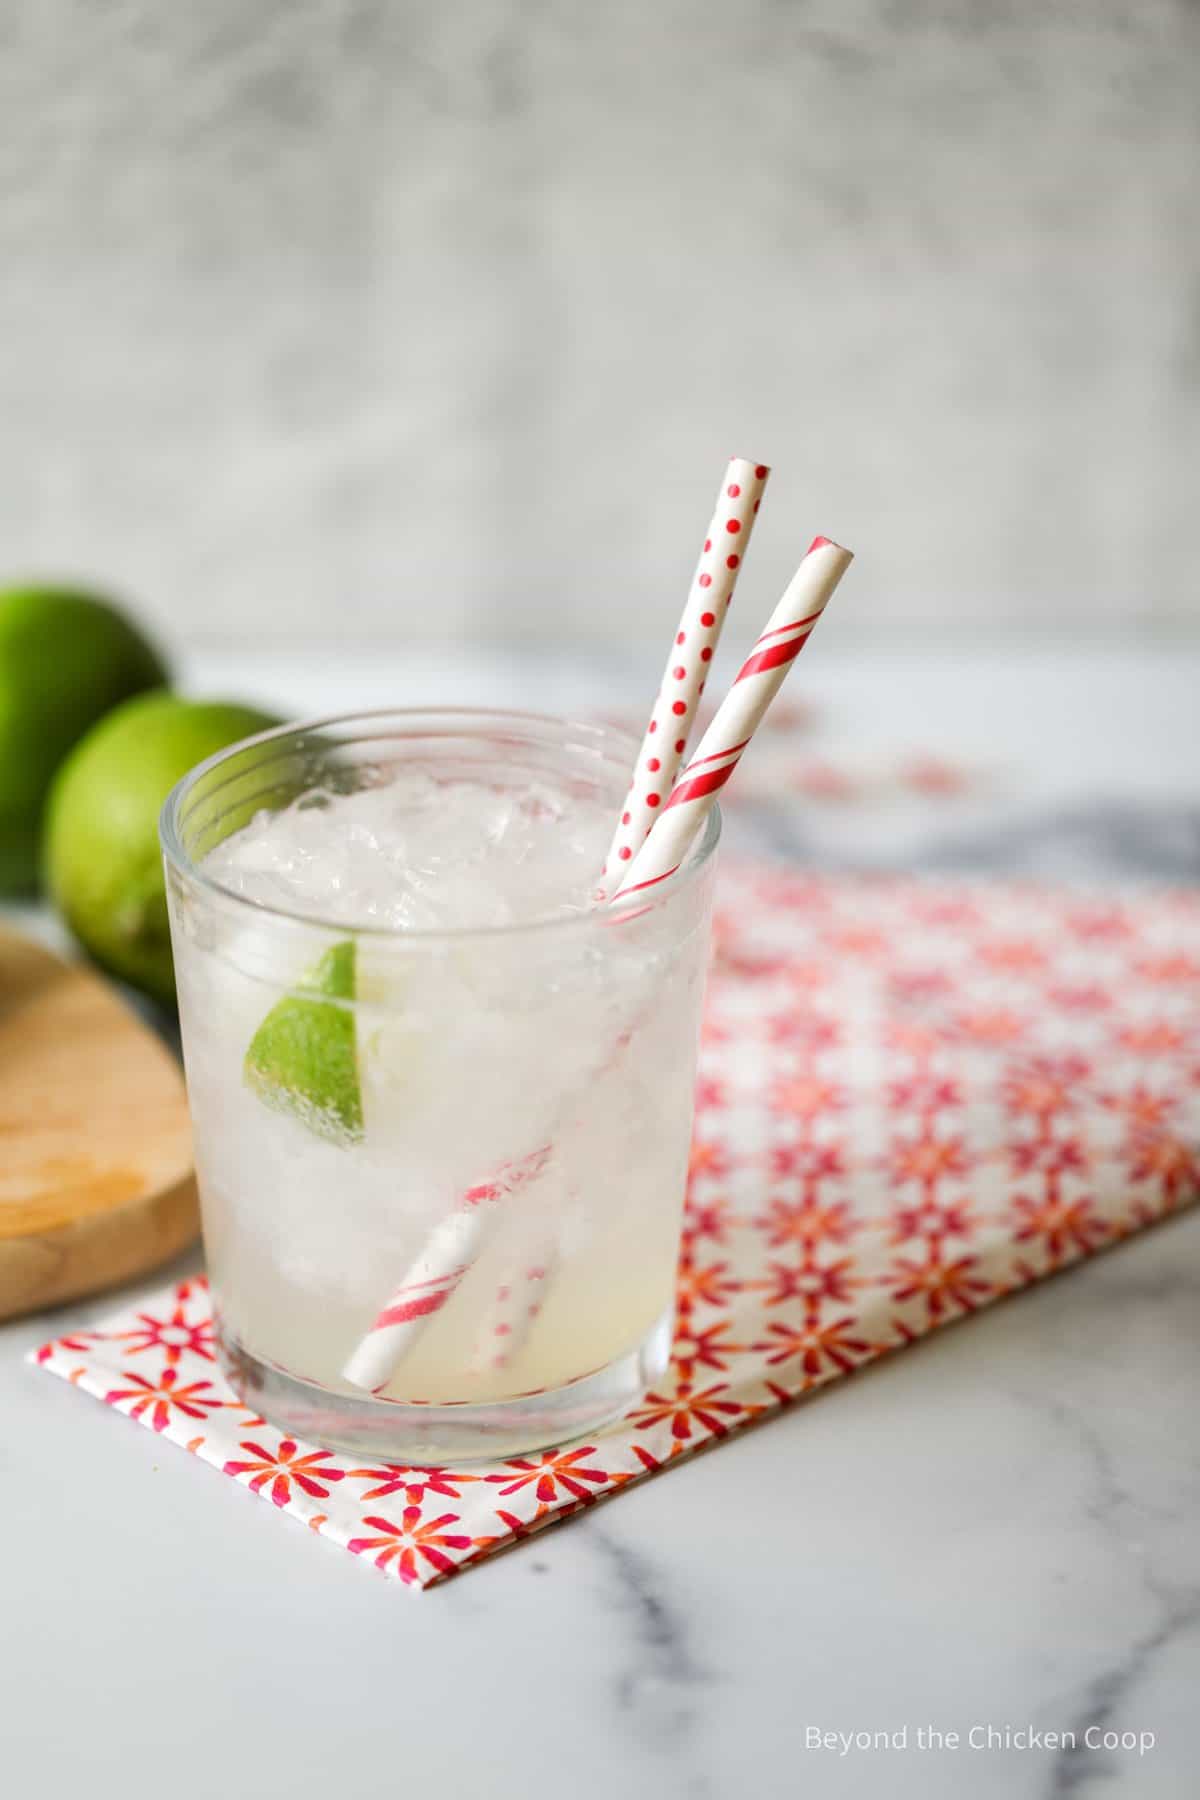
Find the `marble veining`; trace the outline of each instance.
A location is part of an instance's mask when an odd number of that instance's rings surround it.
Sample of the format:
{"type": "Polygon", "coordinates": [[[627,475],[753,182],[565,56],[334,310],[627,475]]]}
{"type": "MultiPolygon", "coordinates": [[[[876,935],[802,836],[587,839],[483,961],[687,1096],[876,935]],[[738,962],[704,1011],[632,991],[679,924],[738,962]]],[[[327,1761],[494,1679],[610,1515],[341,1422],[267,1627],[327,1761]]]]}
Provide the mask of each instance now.
{"type": "MultiPolygon", "coordinates": [[[[1085,1794],[1095,1785],[1107,1784],[1116,1772],[1113,1754],[1089,1745],[1089,1735],[1123,1721],[1132,1700],[1160,1654],[1200,1626],[1200,1588],[1157,1570],[1145,1543],[1131,1534],[1146,1524],[1144,1509],[1151,1500],[1130,1490],[1122,1476],[1116,1451],[1099,1418],[1053,1398],[1023,1396],[1053,1422],[1056,1438],[1076,1446],[1086,1476],[1079,1503],[1080,1520],[1088,1520],[1110,1541],[1112,1552],[1135,1570],[1140,1593],[1148,1613],[1148,1622],[1065,1705],[1066,1728],[1076,1739],[1058,1750],[1051,1768],[1047,1794],[1052,1797],[1085,1794]]],[[[1149,1283],[1151,1296],[1161,1302],[1170,1295],[1170,1281],[1149,1283]]],[[[1198,1284],[1193,1273],[1186,1285],[1189,1301],[1195,1302],[1198,1284]]],[[[1129,1287],[1122,1283],[1121,1296],[1128,1297],[1129,1287]]],[[[1200,1453],[1194,1464],[1200,1476],[1200,1453]]]]}
{"type": "Polygon", "coordinates": [[[1115,1772],[1111,1753],[1088,1747],[1089,1730],[1103,1730],[1122,1717],[1122,1710],[1158,1655],[1200,1624],[1200,1590],[1185,1595],[1171,1589],[1160,1590],[1158,1584],[1147,1579],[1146,1585],[1158,1601],[1161,1616],[1157,1624],[1128,1648],[1123,1657],[1089,1683],[1070,1722],[1078,1741],[1060,1750],[1051,1770],[1050,1796],[1071,1796],[1085,1793],[1089,1787],[1109,1783],[1115,1772]]]}
{"type": "Polygon", "coordinates": [[[691,1646],[685,1600],[668,1595],[665,1580],[652,1555],[622,1539],[619,1527],[593,1518],[588,1521],[587,1538],[605,1565],[606,1605],[625,1621],[631,1652],[615,1683],[616,1703],[636,1736],[666,1753],[686,1743],[714,1676],[691,1646]]]}

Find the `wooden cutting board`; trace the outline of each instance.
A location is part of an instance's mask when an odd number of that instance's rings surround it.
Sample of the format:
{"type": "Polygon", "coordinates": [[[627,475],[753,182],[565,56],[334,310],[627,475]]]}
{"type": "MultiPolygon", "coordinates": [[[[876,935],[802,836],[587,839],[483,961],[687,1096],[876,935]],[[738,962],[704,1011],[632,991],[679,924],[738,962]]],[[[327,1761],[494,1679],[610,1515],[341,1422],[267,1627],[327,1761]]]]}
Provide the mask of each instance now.
{"type": "Polygon", "coordinates": [[[169,1258],[195,1238],[199,1224],[183,1078],[167,1047],[120,1002],[114,990],[92,971],[65,963],[38,945],[0,926],[0,1319],[94,1291],[147,1271],[169,1258]]]}

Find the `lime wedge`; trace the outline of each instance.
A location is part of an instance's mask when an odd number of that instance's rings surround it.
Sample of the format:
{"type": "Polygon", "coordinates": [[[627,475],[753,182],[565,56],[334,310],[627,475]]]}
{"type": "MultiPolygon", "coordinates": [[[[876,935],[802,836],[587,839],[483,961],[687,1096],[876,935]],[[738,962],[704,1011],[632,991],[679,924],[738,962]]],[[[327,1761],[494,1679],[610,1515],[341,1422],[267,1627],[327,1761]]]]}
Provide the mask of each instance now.
{"type": "Polygon", "coordinates": [[[356,999],[356,954],[353,940],[333,945],[300,984],[300,991],[280,1000],[257,1029],[245,1056],[244,1073],[247,1083],[264,1102],[278,1110],[293,1113],[313,1134],[341,1144],[353,1143],[363,1136],[363,1115],[357,1056],[354,1009],[338,1003],[356,999]]]}

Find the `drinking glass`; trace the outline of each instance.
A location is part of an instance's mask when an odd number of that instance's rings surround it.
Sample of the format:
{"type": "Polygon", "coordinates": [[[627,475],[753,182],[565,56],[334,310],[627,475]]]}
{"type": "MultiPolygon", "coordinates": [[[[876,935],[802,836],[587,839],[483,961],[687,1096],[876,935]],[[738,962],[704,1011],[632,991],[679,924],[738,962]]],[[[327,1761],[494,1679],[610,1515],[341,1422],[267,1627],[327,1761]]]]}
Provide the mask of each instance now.
{"type": "Polygon", "coordinates": [[[418,768],[438,782],[477,781],[519,800],[551,782],[560,794],[619,807],[637,745],[620,731],[533,715],[446,709],[369,713],[280,728],[234,746],[195,768],[168,796],[161,823],[182,1034],[219,1358],[238,1395],[291,1435],[408,1465],[507,1455],[597,1431],[660,1380],[668,1359],[719,819],[715,810],[683,870],[632,904],[474,929],[347,929],[282,899],[267,906],[226,889],[204,868],[207,853],[264,809],[317,805],[418,768]]]}

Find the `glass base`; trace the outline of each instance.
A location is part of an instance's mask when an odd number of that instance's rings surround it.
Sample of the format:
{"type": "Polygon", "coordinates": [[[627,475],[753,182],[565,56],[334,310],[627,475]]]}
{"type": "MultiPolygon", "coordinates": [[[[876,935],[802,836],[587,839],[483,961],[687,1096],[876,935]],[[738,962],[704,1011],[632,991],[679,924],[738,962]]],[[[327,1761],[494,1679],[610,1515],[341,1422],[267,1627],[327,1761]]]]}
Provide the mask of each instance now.
{"type": "Polygon", "coordinates": [[[217,1324],[216,1343],[221,1369],[240,1399],[285,1433],[332,1449],[412,1467],[445,1466],[471,1460],[497,1460],[591,1436],[620,1417],[660,1381],[668,1366],[674,1318],[668,1309],[635,1348],[603,1368],[561,1387],[503,1401],[445,1404],[408,1403],[340,1393],[285,1373],[254,1355],[217,1324]]]}

